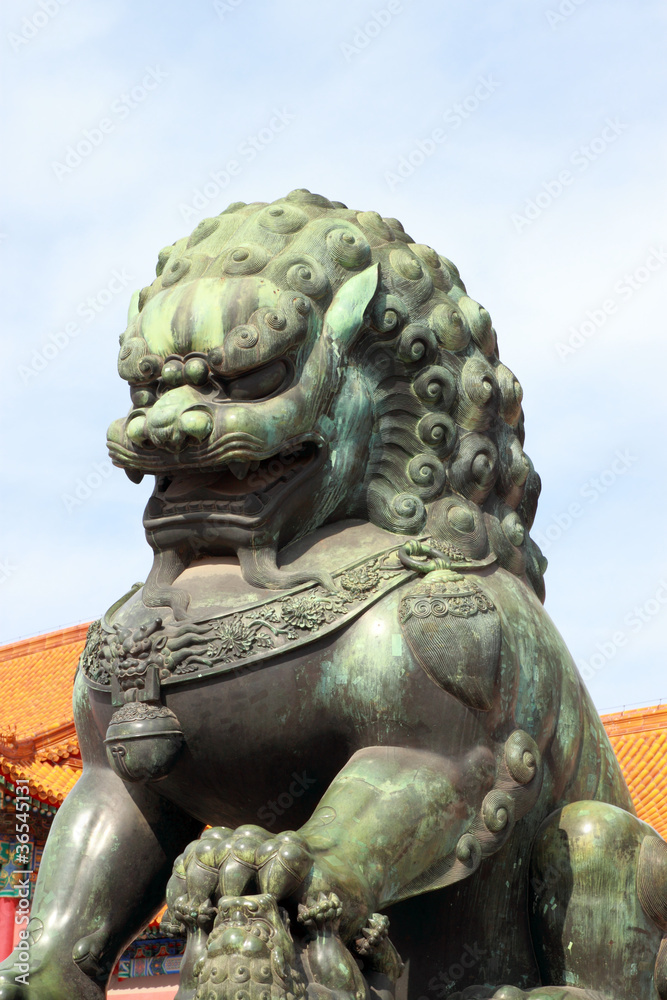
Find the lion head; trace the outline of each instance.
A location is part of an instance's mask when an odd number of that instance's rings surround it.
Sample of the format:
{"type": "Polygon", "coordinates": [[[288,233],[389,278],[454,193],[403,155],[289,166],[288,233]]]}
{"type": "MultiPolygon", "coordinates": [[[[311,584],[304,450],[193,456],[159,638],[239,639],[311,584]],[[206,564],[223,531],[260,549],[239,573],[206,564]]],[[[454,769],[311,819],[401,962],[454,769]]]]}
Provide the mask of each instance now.
{"type": "Polygon", "coordinates": [[[286,544],[328,522],[360,517],[393,532],[412,535],[424,532],[478,560],[492,552],[503,566],[527,578],[542,598],[545,561],[529,536],[540,488],[539,479],[523,449],[522,389],[511,371],[499,361],[496,337],[488,312],[468,296],[455,266],[428,246],[415,243],[397,220],[350,209],[301,188],[272,203],[232,204],[218,216],[201,221],[192,234],[159,252],[155,281],[133,298],[127,330],[120,337],[119,373],[130,385],[132,407],[127,417],[114,422],[107,433],[110,456],[135,481],[151,473],[157,482],[143,517],[148,540],[157,556],[143,595],[149,606],[171,605],[177,617],[184,615],[187,597],[169,587],[180,571],[196,556],[238,553],[246,578],[266,586],[289,586],[301,581],[277,569],[276,554],[286,544]]]}

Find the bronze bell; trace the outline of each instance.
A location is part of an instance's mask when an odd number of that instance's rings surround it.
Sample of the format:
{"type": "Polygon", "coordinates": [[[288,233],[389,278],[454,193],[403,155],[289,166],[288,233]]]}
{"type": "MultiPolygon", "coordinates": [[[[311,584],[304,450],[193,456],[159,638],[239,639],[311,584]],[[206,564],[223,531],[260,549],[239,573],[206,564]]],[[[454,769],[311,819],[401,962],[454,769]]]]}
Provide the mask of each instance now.
{"type": "Polygon", "coordinates": [[[107,755],[111,767],[123,780],[131,782],[157,781],[165,777],[171,770],[183,748],[184,736],[176,715],[164,705],[142,702],[132,702],[123,706],[113,715],[107,731],[105,742],[107,755]]]}

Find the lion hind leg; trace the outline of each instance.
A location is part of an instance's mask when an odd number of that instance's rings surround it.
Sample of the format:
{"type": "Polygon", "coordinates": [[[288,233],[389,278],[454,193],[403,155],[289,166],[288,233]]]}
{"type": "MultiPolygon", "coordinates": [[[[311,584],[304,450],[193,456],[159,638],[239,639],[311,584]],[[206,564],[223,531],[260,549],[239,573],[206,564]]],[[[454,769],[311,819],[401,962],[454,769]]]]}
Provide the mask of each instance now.
{"type": "MultiPolygon", "coordinates": [[[[667,997],[654,978],[662,934],[653,917],[646,912],[641,899],[642,844],[654,831],[627,811],[599,801],[574,802],[546,818],[534,842],[530,870],[530,918],[534,947],[544,987],[526,995],[533,997],[560,996],[594,996],[616,1000],[649,1000],[657,995],[663,1000],[667,997]]],[[[507,1000],[515,996],[508,992],[507,1000]]]]}
{"type": "Polygon", "coordinates": [[[638,896],[644,912],[662,932],[663,936],[654,969],[654,982],[660,1000],[667,1000],[667,844],[658,836],[651,834],[643,839],[640,850],[637,883],[638,896]]]}

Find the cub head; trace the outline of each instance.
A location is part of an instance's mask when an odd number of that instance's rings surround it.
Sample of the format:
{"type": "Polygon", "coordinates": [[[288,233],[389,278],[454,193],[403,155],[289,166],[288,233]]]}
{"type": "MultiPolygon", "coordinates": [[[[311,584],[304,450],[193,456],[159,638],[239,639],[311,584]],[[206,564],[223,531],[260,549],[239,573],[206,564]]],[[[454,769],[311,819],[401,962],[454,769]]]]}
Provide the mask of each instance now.
{"type": "Polygon", "coordinates": [[[414,243],[397,220],[355,211],[301,189],[273,203],[235,204],[159,254],[156,280],[134,298],[127,329],[120,338],[119,372],[130,386],[132,409],[108,429],[110,456],[135,482],[148,473],[156,478],[143,523],[156,560],[144,590],[144,603],[171,606],[177,618],[186,615],[187,596],[170,585],[193,557],[237,553],[246,579],[264,586],[287,587],[304,579],[277,569],[277,552],[286,544],[328,522],[358,517],[405,536],[424,532],[476,559],[493,552],[504,566],[529,578],[542,597],[543,558],[527,534],[536,510],[539,480],[524,452],[520,384],[498,358],[496,338],[488,312],[468,296],[454,265],[427,246],[414,243]]]}

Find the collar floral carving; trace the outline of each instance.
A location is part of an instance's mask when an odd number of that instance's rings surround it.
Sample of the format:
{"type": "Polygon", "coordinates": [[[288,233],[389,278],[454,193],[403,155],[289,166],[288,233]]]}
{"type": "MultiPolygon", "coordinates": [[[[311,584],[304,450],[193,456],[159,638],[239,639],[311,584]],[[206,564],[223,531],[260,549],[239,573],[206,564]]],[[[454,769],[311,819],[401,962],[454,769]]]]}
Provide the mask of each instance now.
{"type": "Polygon", "coordinates": [[[396,547],[333,574],[336,591],[328,591],[321,584],[302,585],[287,593],[242,610],[198,623],[164,623],[159,618],[133,629],[101,620],[91,625],[80,665],[88,683],[99,690],[112,690],[114,703],[156,700],[162,685],[242,668],[247,664],[312,641],[321,635],[340,627],[415,573],[398,561],[396,547]]]}

